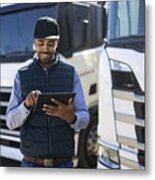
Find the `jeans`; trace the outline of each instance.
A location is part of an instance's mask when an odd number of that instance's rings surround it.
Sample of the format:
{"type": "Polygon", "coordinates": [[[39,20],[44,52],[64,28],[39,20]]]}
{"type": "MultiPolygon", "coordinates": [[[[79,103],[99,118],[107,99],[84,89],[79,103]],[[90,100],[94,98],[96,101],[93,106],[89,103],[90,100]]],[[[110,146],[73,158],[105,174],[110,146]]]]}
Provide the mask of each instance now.
{"type": "Polygon", "coordinates": [[[59,164],[55,166],[51,167],[46,166],[33,163],[23,159],[21,163],[21,167],[33,167],[31,168],[35,167],[38,168],[36,167],[41,168],[73,168],[73,164],[72,160],[68,160],[59,164]]]}

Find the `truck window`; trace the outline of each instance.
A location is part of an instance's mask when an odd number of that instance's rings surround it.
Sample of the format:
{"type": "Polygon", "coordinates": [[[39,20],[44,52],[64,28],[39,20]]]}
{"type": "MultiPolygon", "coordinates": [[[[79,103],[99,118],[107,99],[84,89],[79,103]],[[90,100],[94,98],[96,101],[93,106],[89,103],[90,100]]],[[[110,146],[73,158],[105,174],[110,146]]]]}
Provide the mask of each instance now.
{"type": "Polygon", "coordinates": [[[113,1],[109,3],[109,7],[110,11],[109,10],[108,33],[108,39],[112,40],[115,39],[127,37],[136,36],[144,36],[144,11],[140,11],[139,9],[140,6],[142,10],[146,6],[144,5],[144,1],[135,0],[135,1],[123,1],[117,2],[119,3],[113,1]],[[123,17],[122,15],[123,13],[123,17]]]}
{"type": "Polygon", "coordinates": [[[0,36],[1,46],[0,53],[1,55],[10,56],[17,53],[22,52],[28,53],[33,51],[33,33],[35,24],[38,18],[42,16],[50,16],[56,18],[56,10],[55,6],[48,6],[48,7],[32,9],[31,10],[27,10],[5,14],[3,15],[2,13],[0,20],[1,27],[0,32],[0,36]]]}

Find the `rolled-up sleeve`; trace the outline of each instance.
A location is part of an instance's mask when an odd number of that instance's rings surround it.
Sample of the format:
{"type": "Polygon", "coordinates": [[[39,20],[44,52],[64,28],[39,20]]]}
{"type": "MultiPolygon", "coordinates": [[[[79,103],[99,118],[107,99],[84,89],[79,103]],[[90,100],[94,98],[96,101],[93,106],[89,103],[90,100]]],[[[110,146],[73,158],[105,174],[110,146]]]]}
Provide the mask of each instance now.
{"type": "Polygon", "coordinates": [[[23,103],[23,100],[21,96],[21,90],[20,85],[19,74],[17,73],[14,80],[14,83],[12,91],[8,105],[6,113],[6,123],[8,128],[10,129],[14,129],[23,125],[27,118],[30,113],[30,111],[26,109],[23,103]]]}
{"type": "Polygon", "coordinates": [[[89,117],[88,108],[87,108],[85,100],[83,91],[81,83],[78,75],[76,71],[75,70],[74,77],[74,90],[73,90],[76,95],[74,101],[74,106],[75,114],[77,118],[76,122],[70,126],[76,130],[78,130],[83,129],[87,127],[89,123],[89,117]]]}

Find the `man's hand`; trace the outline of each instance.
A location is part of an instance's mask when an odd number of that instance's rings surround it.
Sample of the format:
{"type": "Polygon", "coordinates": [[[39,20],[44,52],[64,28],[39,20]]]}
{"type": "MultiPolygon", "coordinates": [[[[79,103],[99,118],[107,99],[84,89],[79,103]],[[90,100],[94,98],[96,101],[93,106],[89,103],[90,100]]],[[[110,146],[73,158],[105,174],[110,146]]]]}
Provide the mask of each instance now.
{"type": "Polygon", "coordinates": [[[47,115],[60,117],[62,119],[66,121],[70,124],[74,123],[76,120],[76,116],[74,112],[73,102],[71,101],[73,101],[71,97],[68,102],[68,105],[66,105],[62,103],[61,102],[54,99],[52,99],[52,103],[53,102],[58,106],[55,106],[44,104],[44,106],[42,110],[47,114],[47,115]]]}
{"type": "Polygon", "coordinates": [[[24,104],[27,109],[31,109],[37,102],[39,94],[40,94],[42,93],[38,90],[33,90],[35,91],[32,91],[29,93],[24,101],[24,104]]]}

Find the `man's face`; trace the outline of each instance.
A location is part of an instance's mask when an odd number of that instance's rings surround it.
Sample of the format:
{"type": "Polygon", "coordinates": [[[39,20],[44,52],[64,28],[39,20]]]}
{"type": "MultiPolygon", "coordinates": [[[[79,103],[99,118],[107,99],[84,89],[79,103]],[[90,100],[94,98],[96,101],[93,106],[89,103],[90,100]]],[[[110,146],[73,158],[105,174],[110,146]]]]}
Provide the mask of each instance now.
{"type": "Polygon", "coordinates": [[[58,46],[58,44],[59,40],[43,39],[36,39],[34,40],[35,50],[41,64],[46,67],[48,67],[54,59],[55,53],[58,46]]]}

